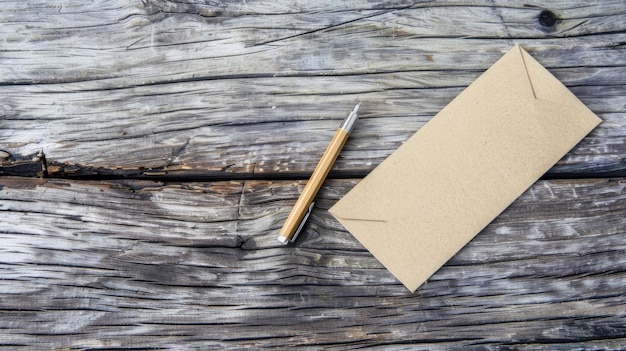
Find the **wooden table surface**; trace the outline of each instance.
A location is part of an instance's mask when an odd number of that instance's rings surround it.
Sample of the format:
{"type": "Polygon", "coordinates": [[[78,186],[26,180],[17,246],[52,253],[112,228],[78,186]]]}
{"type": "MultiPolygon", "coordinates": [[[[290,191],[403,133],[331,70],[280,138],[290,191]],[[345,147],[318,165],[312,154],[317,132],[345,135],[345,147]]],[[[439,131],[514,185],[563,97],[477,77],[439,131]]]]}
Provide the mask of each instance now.
{"type": "Polygon", "coordinates": [[[4,349],[102,350],[203,349],[447,349],[512,350],[626,349],[626,3],[622,1],[389,1],[133,0],[87,1],[7,0],[0,3],[0,347],[4,349]],[[523,46],[604,121],[416,292],[410,293],[326,211],[341,197],[517,42],[523,46]],[[360,121],[320,193],[308,224],[295,245],[282,246],[275,236],[338,125],[358,100],[363,102],[360,121]]]}

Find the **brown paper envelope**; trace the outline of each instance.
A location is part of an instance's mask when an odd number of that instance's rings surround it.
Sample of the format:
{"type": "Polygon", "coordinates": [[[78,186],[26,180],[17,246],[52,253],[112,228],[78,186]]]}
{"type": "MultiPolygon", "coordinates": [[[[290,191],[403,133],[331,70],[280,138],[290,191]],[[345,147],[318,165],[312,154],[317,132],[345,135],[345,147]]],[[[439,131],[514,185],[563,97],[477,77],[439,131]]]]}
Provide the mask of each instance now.
{"type": "Polygon", "coordinates": [[[414,291],[571,149],[601,121],[561,83],[519,46],[515,46],[367,176],[330,209],[331,214],[410,290],[414,291]]]}

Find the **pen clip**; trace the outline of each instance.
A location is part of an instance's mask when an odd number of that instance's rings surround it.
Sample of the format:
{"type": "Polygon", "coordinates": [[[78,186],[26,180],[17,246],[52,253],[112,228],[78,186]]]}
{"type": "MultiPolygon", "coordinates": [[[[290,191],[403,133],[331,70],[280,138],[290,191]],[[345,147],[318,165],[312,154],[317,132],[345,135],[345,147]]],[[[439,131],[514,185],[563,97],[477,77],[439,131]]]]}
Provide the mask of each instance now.
{"type": "Polygon", "coordinates": [[[297,229],[292,237],[289,241],[293,243],[296,239],[300,233],[304,226],[308,218],[311,213],[314,206],[315,202],[312,202],[309,206],[307,212],[300,223],[297,229]]]}

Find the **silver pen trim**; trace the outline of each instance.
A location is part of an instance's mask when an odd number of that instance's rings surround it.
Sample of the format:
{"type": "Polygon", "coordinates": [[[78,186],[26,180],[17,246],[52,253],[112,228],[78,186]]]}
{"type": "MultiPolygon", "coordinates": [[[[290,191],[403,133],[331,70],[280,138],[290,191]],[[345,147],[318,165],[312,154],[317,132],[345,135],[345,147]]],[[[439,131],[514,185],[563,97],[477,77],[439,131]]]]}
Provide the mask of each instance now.
{"type": "Polygon", "coordinates": [[[309,206],[307,212],[301,221],[297,229],[292,237],[289,241],[293,243],[297,238],[301,232],[305,224],[311,213],[314,206],[315,202],[312,202],[309,206]]]}
{"type": "Polygon", "coordinates": [[[346,118],[342,124],[340,128],[349,133],[351,133],[357,120],[358,120],[358,111],[360,107],[361,103],[360,101],[354,108],[352,111],[346,118]]]}

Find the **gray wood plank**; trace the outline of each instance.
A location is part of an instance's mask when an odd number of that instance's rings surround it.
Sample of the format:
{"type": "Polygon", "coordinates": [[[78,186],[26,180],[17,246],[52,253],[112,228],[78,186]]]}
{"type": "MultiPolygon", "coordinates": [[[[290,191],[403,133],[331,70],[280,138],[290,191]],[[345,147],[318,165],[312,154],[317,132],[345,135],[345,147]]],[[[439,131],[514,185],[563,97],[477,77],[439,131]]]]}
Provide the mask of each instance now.
{"type": "Polygon", "coordinates": [[[303,186],[303,181],[233,181],[206,183],[163,183],[137,180],[85,181],[0,177],[0,312],[0,345],[17,349],[186,348],[207,349],[252,347],[257,348],[354,349],[366,347],[396,350],[466,348],[565,349],[578,348],[621,349],[626,343],[626,266],[624,237],[626,226],[626,178],[538,181],[414,294],[410,293],[325,211],[359,180],[331,180],[324,185],[307,228],[295,246],[281,246],[274,237],[303,186]]]}
{"type": "Polygon", "coordinates": [[[0,35],[5,38],[0,55],[0,174],[31,175],[41,171],[41,163],[31,158],[43,150],[47,160],[46,171],[53,176],[208,177],[212,178],[289,176],[303,177],[310,173],[338,124],[358,99],[363,101],[363,117],[335,168],[334,176],[362,176],[370,171],[515,43],[520,43],[561,80],[605,122],[551,170],[548,177],[597,176],[623,176],[626,172],[626,120],[624,116],[626,89],[626,6],[623,1],[582,2],[554,1],[541,3],[477,1],[465,3],[392,1],[379,3],[360,1],[336,4],[330,1],[261,2],[115,1],[91,4],[69,0],[59,5],[43,1],[5,1],[0,16],[0,35]],[[537,18],[544,8],[553,11],[559,20],[551,27],[542,26],[537,18]]]}

